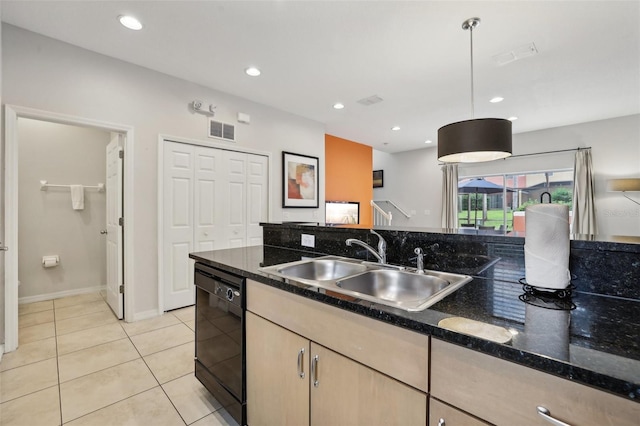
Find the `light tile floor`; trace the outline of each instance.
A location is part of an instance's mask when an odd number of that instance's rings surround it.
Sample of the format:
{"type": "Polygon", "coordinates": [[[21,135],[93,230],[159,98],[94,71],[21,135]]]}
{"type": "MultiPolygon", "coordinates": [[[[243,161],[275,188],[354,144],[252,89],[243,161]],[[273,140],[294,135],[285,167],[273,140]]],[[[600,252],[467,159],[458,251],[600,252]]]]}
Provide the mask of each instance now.
{"type": "Polygon", "coordinates": [[[160,317],[133,323],[126,323],[116,319],[100,293],[96,293],[19,305],[19,349],[4,355],[0,364],[0,425],[5,426],[91,425],[151,425],[238,426],[234,420],[195,378],[193,373],[194,337],[194,308],[190,307],[167,313],[160,317]]]}

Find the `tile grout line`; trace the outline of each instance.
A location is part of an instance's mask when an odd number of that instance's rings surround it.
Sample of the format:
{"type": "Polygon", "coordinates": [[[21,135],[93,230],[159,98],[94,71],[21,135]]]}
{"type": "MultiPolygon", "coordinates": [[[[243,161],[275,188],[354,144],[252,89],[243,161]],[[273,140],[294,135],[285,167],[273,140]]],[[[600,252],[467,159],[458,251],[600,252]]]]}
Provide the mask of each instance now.
{"type": "MultiPolygon", "coordinates": [[[[178,415],[185,425],[187,425],[185,420],[169,396],[166,392],[162,385],[151,369],[147,362],[138,349],[135,344],[131,339],[131,336],[127,335],[131,342],[131,343],[140,356],[143,362],[151,374],[158,384],[158,385],[161,390],[165,395],[178,415]]],[[[162,352],[159,351],[155,353],[162,352]]],[[[195,346],[195,339],[194,344],[195,346]]],[[[125,332],[126,334],[126,329],[125,332]]]]}

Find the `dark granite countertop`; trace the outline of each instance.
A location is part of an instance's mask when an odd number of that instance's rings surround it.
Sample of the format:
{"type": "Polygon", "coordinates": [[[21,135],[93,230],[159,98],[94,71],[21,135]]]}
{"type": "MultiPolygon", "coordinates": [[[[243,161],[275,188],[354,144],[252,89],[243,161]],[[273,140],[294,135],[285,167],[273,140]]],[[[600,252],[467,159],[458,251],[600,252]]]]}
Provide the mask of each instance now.
{"type": "Polygon", "coordinates": [[[634,300],[584,293],[574,293],[571,300],[577,307],[572,310],[556,310],[543,308],[524,303],[518,298],[524,291],[519,284],[488,277],[484,278],[476,277],[457,291],[422,312],[407,312],[386,306],[363,301],[351,301],[325,294],[323,290],[289,280],[285,281],[260,271],[260,267],[299,260],[303,256],[314,256],[299,251],[267,246],[250,247],[193,253],[189,256],[195,260],[277,288],[405,328],[433,336],[437,338],[605,391],[640,403],[640,303],[634,300]],[[514,335],[510,343],[502,344],[438,327],[438,321],[448,317],[462,317],[506,328],[514,335]]]}

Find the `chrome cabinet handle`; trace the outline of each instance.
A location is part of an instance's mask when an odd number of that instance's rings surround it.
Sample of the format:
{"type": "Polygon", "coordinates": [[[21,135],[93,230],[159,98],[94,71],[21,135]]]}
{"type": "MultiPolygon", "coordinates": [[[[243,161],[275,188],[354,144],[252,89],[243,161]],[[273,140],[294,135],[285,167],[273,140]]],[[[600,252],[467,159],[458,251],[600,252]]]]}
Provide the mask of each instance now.
{"type": "Polygon", "coordinates": [[[8,247],[4,246],[2,246],[2,242],[0,242],[0,251],[8,251],[9,249],[8,247]]]}
{"type": "Polygon", "coordinates": [[[305,374],[303,368],[303,357],[305,350],[304,348],[301,348],[298,353],[297,362],[298,373],[300,378],[304,378],[305,374]]]}
{"type": "Polygon", "coordinates": [[[570,426],[570,425],[555,418],[551,416],[551,415],[550,411],[546,408],[542,406],[537,406],[537,412],[543,419],[552,424],[556,426],[570,426]]]}
{"type": "Polygon", "coordinates": [[[440,418],[438,422],[437,426],[446,426],[445,420],[444,418],[440,418]]]}
{"type": "Polygon", "coordinates": [[[318,376],[317,378],[318,372],[318,364],[319,356],[315,355],[313,358],[311,366],[311,372],[313,379],[313,383],[314,387],[318,387],[319,385],[318,376]]]}

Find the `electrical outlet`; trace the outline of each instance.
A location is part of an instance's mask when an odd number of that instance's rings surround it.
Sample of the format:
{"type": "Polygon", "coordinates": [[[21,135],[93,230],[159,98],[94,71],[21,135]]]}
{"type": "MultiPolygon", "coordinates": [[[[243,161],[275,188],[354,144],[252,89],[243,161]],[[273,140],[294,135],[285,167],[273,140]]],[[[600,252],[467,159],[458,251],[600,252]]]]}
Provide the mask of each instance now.
{"type": "Polygon", "coordinates": [[[282,215],[283,219],[289,219],[290,217],[289,212],[283,212],[282,215]]]}
{"type": "Polygon", "coordinates": [[[314,235],[306,234],[301,234],[301,245],[305,247],[315,248],[315,237],[314,235]]]}
{"type": "Polygon", "coordinates": [[[410,214],[411,216],[415,216],[416,214],[416,210],[410,210],[410,214]]]}
{"type": "Polygon", "coordinates": [[[431,211],[427,209],[428,210],[424,210],[424,214],[426,215],[430,215],[431,213],[431,211]]]}

